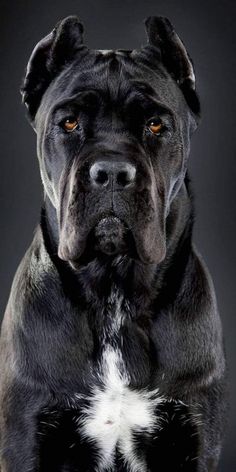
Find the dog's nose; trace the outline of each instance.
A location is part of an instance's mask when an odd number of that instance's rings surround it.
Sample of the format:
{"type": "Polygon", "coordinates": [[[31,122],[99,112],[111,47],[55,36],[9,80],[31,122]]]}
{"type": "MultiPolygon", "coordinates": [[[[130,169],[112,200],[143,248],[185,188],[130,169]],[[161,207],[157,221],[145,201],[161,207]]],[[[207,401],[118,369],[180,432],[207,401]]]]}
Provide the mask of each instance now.
{"type": "Polygon", "coordinates": [[[113,184],[115,187],[124,188],[129,186],[135,182],[136,174],[136,168],[131,163],[125,162],[99,161],[94,163],[91,167],[89,172],[92,185],[99,187],[105,187],[109,185],[109,184],[113,184]]]}

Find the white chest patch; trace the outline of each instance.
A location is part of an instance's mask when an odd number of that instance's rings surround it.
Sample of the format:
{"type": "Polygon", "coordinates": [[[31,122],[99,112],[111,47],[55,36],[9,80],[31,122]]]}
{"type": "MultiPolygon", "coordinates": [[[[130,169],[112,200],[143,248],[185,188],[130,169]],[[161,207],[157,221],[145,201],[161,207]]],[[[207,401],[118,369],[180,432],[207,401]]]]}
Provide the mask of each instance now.
{"type": "Polygon", "coordinates": [[[106,333],[104,329],[103,350],[100,362],[99,373],[101,380],[102,387],[94,386],[90,399],[89,406],[84,408],[82,417],[78,423],[80,431],[85,438],[95,441],[98,447],[99,461],[97,468],[99,472],[110,468],[111,470],[114,463],[116,449],[118,450],[127,466],[131,472],[146,472],[147,469],[145,464],[135,453],[132,432],[144,432],[151,433],[156,426],[158,421],[154,413],[157,406],[165,400],[158,395],[158,390],[151,391],[143,390],[134,390],[129,387],[130,380],[128,372],[126,372],[121,350],[116,345],[115,341],[119,335],[119,331],[122,324],[121,301],[120,297],[115,299],[113,294],[110,298],[108,306],[110,306],[109,310],[113,309],[113,315],[112,322],[109,326],[109,339],[113,339],[112,346],[107,340],[106,333]]]}
{"type": "Polygon", "coordinates": [[[100,462],[98,466],[99,471],[112,467],[116,448],[118,449],[131,472],[146,472],[146,465],[139,459],[135,456],[132,432],[152,432],[157,420],[154,411],[157,405],[163,401],[156,390],[151,392],[143,390],[142,391],[130,389],[127,384],[129,378],[120,374],[119,370],[122,360],[119,353],[114,350],[109,346],[105,351],[103,358],[105,379],[104,377],[104,389],[99,388],[95,388],[92,396],[90,406],[84,412],[81,424],[82,426],[83,434],[86,438],[95,440],[97,442],[99,449],[100,462]]]}

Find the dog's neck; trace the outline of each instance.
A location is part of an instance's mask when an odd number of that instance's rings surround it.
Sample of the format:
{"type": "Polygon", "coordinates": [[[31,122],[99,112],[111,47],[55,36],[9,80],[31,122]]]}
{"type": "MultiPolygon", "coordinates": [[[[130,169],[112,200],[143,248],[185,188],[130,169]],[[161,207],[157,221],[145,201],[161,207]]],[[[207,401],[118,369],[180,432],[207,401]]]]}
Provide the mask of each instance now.
{"type": "Polygon", "coordinates": [[[160,304],[165,303],[165,299],[171,300],[171,294],[175,296],[181,282],[191,250],[192,229],[193,223],[193,208],[191,195],[188,186],[184,183],[171,205],[167,220],[166,230],[167,236],[167,249],[165,259],[159,264],[145,264],[140,261],[132,259],[125,255],[109,257],[99,256],[80,266],[77,271],[71,268],[68,262],[60,260],[57,254],[58,242],[58,228],[56,211],[46,195],[41,215],[41,226],[43,238],[43,242],[50,257],[58,269],[65,293],[72,301],[76,302],[86,294],[86,298],[83,303],[92,303],[101,304],[110,294],[114,287],[119,287],[126,298],[132,300],[138,311],[158,298],[160,304]]]}

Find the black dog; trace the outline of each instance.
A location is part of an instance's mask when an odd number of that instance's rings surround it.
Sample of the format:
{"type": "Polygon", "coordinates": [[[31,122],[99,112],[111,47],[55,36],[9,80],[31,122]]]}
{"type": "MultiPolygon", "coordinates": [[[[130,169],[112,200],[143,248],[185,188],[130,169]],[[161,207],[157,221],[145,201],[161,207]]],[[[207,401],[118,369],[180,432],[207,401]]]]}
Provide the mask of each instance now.
{"type": "Polygon", "coordinates": [[[200,112],[192,63],[183,44],[167,19],[152,17],[146,21],[148,45],[136,50],[91,50],[82,44],[83,27],[76,17],[68,17],[36,46],[29,61],[22,91],[32,125],[37,132],[39,161],[45,196],[40,225],[15,277],[2,328],[1,341],[1,398],[0,402],[1,472],[118,471],[122,472],[185,471],[215,471],[220,453],[225,414],[225,370],[221,326],[211,279],[203,262],[192,245],[193,205],[186,169],[191,135],[197,126],[200,112]]]}

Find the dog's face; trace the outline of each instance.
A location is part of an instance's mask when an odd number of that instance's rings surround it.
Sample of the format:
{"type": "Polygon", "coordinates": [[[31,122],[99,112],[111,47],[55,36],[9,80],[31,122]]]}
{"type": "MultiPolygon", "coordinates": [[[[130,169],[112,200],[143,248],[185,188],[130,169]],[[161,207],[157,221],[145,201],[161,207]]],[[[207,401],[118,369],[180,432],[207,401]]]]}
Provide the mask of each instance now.
{"type": "Polygon", "coordinates": [[[59,24],[54,31],[37,45],[30,59],[23,89],[23,96],[29,110],[30,117],[38,137],[38,153],[42,178],[45,190],[56,210],[59,237],[57,254],[74,265],[88,249],[111,255],[122,253],[128,253],[146,263],[160,262],[166,256],[166,222],[171,204],[184,181],[191,133],[196,127],[199,105],[195,90],[193,68],[184,46],[167,20],[160,18],[149,18],[146,23],[149,44],[141,49],[129,51],[117,50],[105,51],[91,50],[84,46],[82,40],[82,26],[75,17],[69,17],[59,24]]]}

